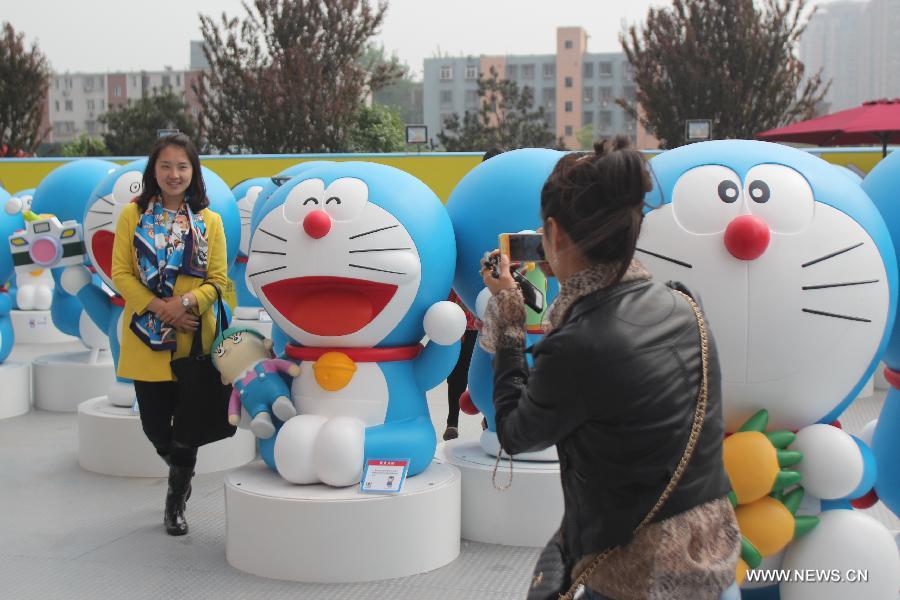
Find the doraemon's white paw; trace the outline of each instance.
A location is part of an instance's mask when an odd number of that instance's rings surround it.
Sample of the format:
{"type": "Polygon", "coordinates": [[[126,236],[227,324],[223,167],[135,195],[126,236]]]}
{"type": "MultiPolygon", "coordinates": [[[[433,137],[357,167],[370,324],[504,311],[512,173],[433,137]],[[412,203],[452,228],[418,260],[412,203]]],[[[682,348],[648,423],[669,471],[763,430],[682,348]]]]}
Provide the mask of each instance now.
{"type": "Polygon", "coordinates": [[[277,435],[274,447],[274,459],[277,471],[286,481],[297,484],[305,484],[318,483],[319,479],[316,472],[314,451],[316,439],[321,429],[327,421],[326,417],[318,415],[299,415],[284,423],[277,435]]]}
{"type": "Polygon", "coordinates": [[[465,313],[457,304],[447,301],[442,301],[436,303],[429,308],[424,317],[424,325],[425,333],[431,341],[443,346],[451,345],[460,340],[465,331],[466,325],[465,313]]]}
{"type": "Polygon", "coordinates": [[[18,214],[24,210],[24,202],[19,198],[14,196],[5,202],[4,209],[7,215],[14,215],[18,214]]]}
{"type": "Polygon", "coordinates": [[[336,417],[331,419],[322,427],[315,444],[315,460],[318,477],[322,482],[335,487],[349,486],[359,483],[362,472],[365,446],[365,423],[361,420],[349,417],[336,417]]]}
{"type": "Polygon", "coordinates": [[[113,406],[122,407],[132,407],[136,401],[136,398],[133,384],[114,381],[110,387],[107,395],[108,399],[113,406]]]}
{"type": "Polygon", "coordinates": [[[797,432],[797,438],[788,449],[800,451],[803,455],[803,460],[793,468],[800,472],[803,486],[808,494],[824,499],[837,499],[846,497],[854,491],[860,484],[864,475],[864,463],[862,455],[856,443],[847,433],[830,425],[816,424],[804,428],[797,432]]]}
{"type": "Polygon", "coordinates": [[[476,298],[475,307],[475,313],[478,319],[483,320],[486,312],[487,306],[492,295],[488,288],[484,288],[478,295],[476,298]]]}
{"type": "Polygon", "coordinates": [[[91,282],[91,275],[89,271],[86,267],[79,265],[66,267],[61,276],[60,281],[63,288],[66,292],[72,295],[76,295],[80,290],[91,282]]]}
{"type": "Polygon", "coordinates": [[[274,401],[272,405],[272,411],[278,419],[285,422],[297,415],[296,408],[289,398],[285,396],[281,396],[274,401]]]}

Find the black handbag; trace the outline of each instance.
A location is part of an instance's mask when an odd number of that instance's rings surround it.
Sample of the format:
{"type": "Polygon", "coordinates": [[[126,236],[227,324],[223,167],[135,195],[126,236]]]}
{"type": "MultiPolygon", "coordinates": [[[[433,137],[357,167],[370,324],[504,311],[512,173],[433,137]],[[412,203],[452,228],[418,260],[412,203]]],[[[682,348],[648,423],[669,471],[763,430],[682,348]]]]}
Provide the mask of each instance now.
{"type": "MultiPolygon", "coordinates": [[[[213,365],[210,354],[204,354],[202,348],[202,321],[194,334],[189,356],[172,360],[170,364],[175,376],[178,396],[173,421],[173,440],[186,446],[197,447],[233,436],[237,428],[228,423],[228,404],[232,389],[231,385],[223,384],[220,373],[213,365]]],[[[229,326],[221,293],[216,285],[206,282],[216,290],[217,302],[216,328],[214,332],[214,338],[229,326]]]]}

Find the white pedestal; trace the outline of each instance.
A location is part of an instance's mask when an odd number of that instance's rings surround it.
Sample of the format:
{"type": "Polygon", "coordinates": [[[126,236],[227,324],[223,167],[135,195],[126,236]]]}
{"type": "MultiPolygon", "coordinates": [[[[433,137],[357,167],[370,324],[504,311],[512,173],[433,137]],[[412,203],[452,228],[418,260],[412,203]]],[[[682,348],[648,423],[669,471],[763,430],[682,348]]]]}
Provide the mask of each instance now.
{"type": "Polygon", "coordinates": [[[271,338],[272,332],[272,320],[267,320],[251,319],[233,318],[229,324],[232,327],[247,327],[257,331],[267,338],[271,338]]]}
{"type": "Polygon", "coordinates": [[[460,549],[460,473],[450,465],[433,463],[425,472],[406,480],[401,494],[364,494],[357,487],[333,488],[323,485],[293,485],[282,479],[259,461],[225,476],[226,521],[226,556],[230,566],[261,577],[303,582],[348,583],[404,577],[437,569],[455,560],[460,549]]]}
{"type": "MultiPolygon", "coordinates": [[[[562,520],[564,505],[558,463],[519,461],[513,461],[513,479],[511,487],[503,492],[495,489],[492,483],[492,473],[496,459],[485,452],[477,441],[456,440],[438,445],[436,456],[438,461],[456,466],[462,474],[462,538],[474,541],[502,545],[543,547],[559,527],[562,520]]],[[[498,468],[496,480],[501,487],[509,480],[509,462],[505,457],[498,468]]]]}
{"type": "MultiPolygon", "coordinates": [[[[87,400],[78,406],[79,463],[86,470],[108,475],[146,477],[166,477],[168,469],[142,431],[139,415],[130,408],[115,407],[103,396],[87,400]]],[[[236,468],[253,460],[256,455],[256,439],[248,430],[238,429],[233,437],[201,447],[198,452],[196,473],[207,473],[236,468]]]]}
{"type": "Polygon", "coordinates": [[[91,351],[86,350],[78,352],[49,354],[35,358],[32,364],[33,390],[33,400],[35,408],[49,411],[76,412],[79,404],[91,398],[95,398],[106,393],[115,378],[113,360],[110,352],[104,351],[100,352],[96,363],[90,363],[91,351]]]}
{"type": "Polygon", "coordinates": [[[54,326],[50,311],[27,311],[11,310],[10,315],[14,330],[15,344],[54,344],[77,341],[77,338],[63,333],[54,326]]]}
{"type": "Polygon", "coordinates": [[[30,409],[30,402],[28,390],[28,366],[22,363],[8,361],[0,364],[0,419],[10,418],[27,413],[30,409]]]}

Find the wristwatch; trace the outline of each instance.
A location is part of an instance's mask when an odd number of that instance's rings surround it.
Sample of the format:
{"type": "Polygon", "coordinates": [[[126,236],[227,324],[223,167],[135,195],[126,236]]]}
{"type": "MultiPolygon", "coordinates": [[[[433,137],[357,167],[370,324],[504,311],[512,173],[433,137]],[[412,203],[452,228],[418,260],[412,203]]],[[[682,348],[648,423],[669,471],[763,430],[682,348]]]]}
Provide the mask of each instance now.
{"type": "Polygon", "coordinates": [[[181,303],[183,307],[187,309],[191,308],[191,304],[189,296],[183,295],[181,297],[181,303]]]}

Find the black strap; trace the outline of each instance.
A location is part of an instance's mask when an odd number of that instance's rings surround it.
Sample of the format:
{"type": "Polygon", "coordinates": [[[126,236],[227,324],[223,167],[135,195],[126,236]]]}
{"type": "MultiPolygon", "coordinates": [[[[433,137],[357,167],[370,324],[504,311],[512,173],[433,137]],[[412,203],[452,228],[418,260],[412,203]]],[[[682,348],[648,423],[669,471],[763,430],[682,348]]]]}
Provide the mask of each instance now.
{"type": "MultiPolygon", "coordinates": [[[[214,340],[218,335],[229,327],[229,322],[226,314],[221,292],[217,286],[209,281],[205,281],[202,285],[208,284],[215,289],[217,297],[217,304],[216,327],[213,333],[214,340]]],[[[189,356],[192,358],[200,357],[203,353],[202,348],[202,318],[195,331],[189,356]]]]}

